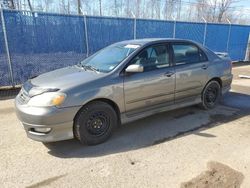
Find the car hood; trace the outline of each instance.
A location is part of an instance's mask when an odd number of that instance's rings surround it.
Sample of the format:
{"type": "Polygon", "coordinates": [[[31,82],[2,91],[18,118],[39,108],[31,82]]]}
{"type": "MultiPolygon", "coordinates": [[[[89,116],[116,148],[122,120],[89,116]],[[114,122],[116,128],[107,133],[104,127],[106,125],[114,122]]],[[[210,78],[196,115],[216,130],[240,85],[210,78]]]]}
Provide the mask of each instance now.
{"type": "Polygon", "coordinates": [[[61,90],[67,89],[76,86],[78,86],[85,83],[93,81],[99,78],[104,76],[104,74],[103,73],[99,73],[92,71],[86,71],[83,69],[79,67],[75,66],[70,66],[72,67],[68,67],[59,69],[43,74],[40,75],[30,80],[30,83],[34,86],[32,87],[51,88],[57,88],[61,90]]]}

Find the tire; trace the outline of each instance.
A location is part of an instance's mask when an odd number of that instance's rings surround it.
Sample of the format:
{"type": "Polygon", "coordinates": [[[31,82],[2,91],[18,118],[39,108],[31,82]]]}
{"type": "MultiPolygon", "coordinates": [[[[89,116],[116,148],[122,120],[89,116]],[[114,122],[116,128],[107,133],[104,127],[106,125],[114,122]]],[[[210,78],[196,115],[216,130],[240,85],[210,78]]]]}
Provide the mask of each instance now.
{"type": "Polygon", "coordinates": [[[104,142],[111,136],[114,129],[117,125],[118,120],[117,119],[117,115],[114,109],[110,105],[106,103],[101,101],[96,101],[98,102],[93,102],[83,107],[78,113],[75,118],[74,123],[73,131],[75,136],[82,144],[91,145],[96,145],[104,142]]]}
{"type": "Polygon", "coordinates": [[[221,96],[221,87],[219,83],[217,81],[213,80],[207,84],[203,90],[202,95],[202,102],[200,106],[205,110],[212,109],[217,105],[220,100],[221,96]]]}

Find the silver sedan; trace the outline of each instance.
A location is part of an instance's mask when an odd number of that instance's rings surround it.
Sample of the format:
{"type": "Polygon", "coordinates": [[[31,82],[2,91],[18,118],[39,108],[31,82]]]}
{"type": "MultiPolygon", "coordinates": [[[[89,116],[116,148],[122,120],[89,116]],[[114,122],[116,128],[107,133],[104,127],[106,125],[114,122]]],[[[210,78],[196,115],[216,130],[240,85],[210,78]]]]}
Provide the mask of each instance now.
{"type": "Polygon", "coordinates": [[[76,138],[82,143],[90,145],[102,143],[110,137],[113,131],[118,125],[136,120],[156,113],[192,105],[198,104],[205,109],[210,109],[215,107],[221,97],[225,92],[229,91],[232,80],[232,75],[231,71],[232,67],[230,60],[222,59],[210,50],[192,41],[176,39],[143,39],[125,41],[113,44],[97,52],[76,65],[52,71],[29,80],[25,83],[15,100],[16,113],[23,125],[28,137],[35,140],[43,142],[50,142],[76,138]]]}

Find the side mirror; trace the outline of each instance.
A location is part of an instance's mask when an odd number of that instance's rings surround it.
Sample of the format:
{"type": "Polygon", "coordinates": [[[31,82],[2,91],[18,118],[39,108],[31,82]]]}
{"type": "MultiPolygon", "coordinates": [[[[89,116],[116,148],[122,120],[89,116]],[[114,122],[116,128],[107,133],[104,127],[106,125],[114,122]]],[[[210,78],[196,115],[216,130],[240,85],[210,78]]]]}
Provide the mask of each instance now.
{"type": "Polygon", "coordinates": [[[129,65],[126,69],[125,71],[128,73],[137,73],[145,71],[144,70],[143,66],[135,64],[131,65],[129,65]]]}

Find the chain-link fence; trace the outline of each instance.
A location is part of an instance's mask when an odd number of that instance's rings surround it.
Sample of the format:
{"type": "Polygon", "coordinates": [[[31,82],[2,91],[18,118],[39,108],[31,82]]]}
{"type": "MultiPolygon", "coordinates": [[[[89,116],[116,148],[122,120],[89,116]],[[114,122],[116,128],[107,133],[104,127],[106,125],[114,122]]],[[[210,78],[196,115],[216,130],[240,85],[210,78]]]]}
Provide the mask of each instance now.
{"type": "Polygon", "coordinates": [[[45,72],[70,65],[76,64],[87,56],[112,43],[119,41],[136,38],[151,38],[155,37],[191,39],[200,43],[215,51],[224,52],[228,52],[233,60],[244,60],[248,43],[248,39],[250,30],[250,26],[235,25],[227,24],[215,24],[203,22],[199,23],[191,22],[169,21],[159,20],[109,17],[68,15],[23,11],[1,10],[0,39],[0,86],[16,85],[21,84],[28,79],[45,72]]]}

